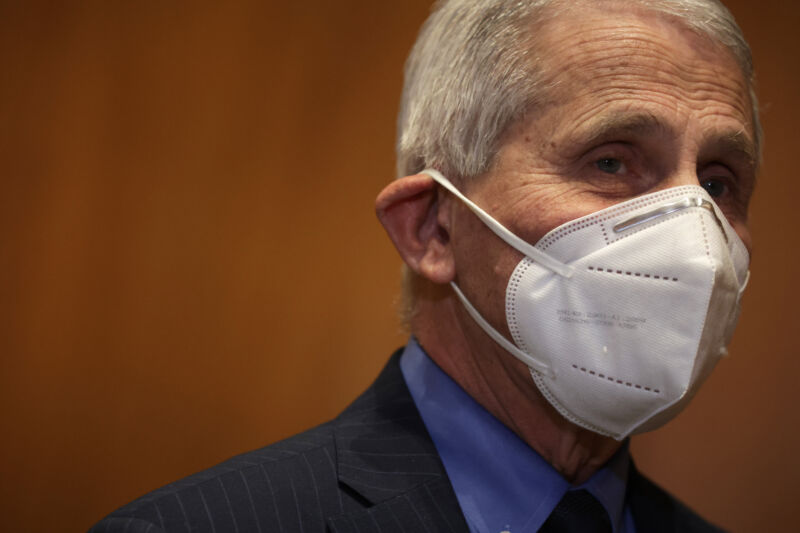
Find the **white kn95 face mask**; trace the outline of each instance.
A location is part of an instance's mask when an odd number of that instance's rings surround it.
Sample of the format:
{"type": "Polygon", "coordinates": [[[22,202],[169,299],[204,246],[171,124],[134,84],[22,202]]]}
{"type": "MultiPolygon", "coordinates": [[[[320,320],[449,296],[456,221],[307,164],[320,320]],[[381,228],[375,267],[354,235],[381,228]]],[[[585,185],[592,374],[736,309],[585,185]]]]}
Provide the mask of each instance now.
{"type": "Polygon", "coordinates": [[[618,439],[657,428],[673,418],[688,403],[726,350],[739,315],[741,296],[749,278],[747,249],[707,192],[700,186],[681,186],[644,195],[563,224],[532,245],[516,236],[467,198],[438,171],[429,168],[423,171],[467,205],[494,233],[525,256],[513,271],[506,289],[506,320],[514,342],[510,342],[483,318],[454,283],[450,284],[470,315],[492,339],[527,365],[539,391],[565,418],[582,427],[618,439]]]}

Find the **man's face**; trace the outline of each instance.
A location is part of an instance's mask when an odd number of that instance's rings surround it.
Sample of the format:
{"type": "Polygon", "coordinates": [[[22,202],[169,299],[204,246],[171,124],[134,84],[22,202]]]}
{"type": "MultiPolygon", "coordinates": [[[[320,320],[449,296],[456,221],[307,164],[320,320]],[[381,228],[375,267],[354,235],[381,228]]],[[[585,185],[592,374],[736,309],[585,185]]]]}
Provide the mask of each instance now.
{"type": "MultiPolygon", "coordinates": [[[[465,186],[465,193],[513,232],[532,244],[562,223],[643,194],[688,183],[705,187],[749,249],[747,209],[755,177],[754,127],[747,84],[732,56],[660,15],[615,7],[611,2],[562,15],[537,32],[534,56],[544,75],[545,97],[505,135],[495,166],[488,174],[465,186]]],[[[457,282],[494,326],[508,334],[504,317],[505,284],[521,255],[497,238],[461,205],[456,205],[449,232],[454,246],[457,282]]]]}

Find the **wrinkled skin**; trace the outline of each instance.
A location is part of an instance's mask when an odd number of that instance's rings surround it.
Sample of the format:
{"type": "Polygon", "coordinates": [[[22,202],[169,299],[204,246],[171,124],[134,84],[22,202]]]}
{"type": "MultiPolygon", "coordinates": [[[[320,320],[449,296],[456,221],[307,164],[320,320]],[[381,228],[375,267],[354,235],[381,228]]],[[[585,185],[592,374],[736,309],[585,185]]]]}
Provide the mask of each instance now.
{"type": "MultiPolygon", "coordinates": [[[[642,194],[680,185],[699,184],[707,189],[749,249],[747,209],[756,173],[753,120],[747,83],[730,53],[663,16],[605,2],[592,4],[555,18],[537,33],[534,45],[548,89],[543,98],[505,133],[495,164],[487,174],[462,185],[462,191],[518,236],[532,243],[560,224],[642,194]]],[[[522,438],[574,484],[582,483],[616,451],[620,443],[576,426],[561,417],[540,395],[525,365],[503,350],[469,317],[446,283],[454,280],[479,311],[499,331],[510,338],[505,319],[505,289],[511,273],[522,256],[490,232],[465,206],[421,175],[400,179],[384,189],[377,201],[378,214],[407,264],[421,279],[412,330],[431,357],[474,398],[522,438]]]]}

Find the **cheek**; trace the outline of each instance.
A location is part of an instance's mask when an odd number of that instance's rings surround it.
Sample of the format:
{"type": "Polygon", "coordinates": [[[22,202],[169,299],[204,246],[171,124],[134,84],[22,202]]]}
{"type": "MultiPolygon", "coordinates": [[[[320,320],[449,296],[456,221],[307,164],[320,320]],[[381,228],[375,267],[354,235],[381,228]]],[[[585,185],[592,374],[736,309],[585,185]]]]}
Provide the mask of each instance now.
{"type": "Polygon", "coordinates": [[[558,227],[579,218],[614,205],[619,201],[602,198],[576,187],[559,187],[560,191],[551,191],[547,194],[539,195],[535,201],[530,202],[518,214],[512,223],[508,226],[510,230],[531,244],[535,244],[547,234],[558,227]]]}
{"type": "Polygon", "coordinates": [[[493,263],[501,247],[504,243],[489,230],[476,216],[463,205],[457,205],[449,229],[449,244],[452,248],[453,256],[455,261],[457,282],[461,284],[465,281],[457,281],[466,277],[480,277],[480,283],[485,283],[487,275],[492,272],[488,265],[493,263]]]}
{"type": "Polygon", "coordinates": [[[470,212],[465,207],[453,221],[450,243],[455,261],[455,281],[479,312],[497,329],[502,332],[506,332],[505,309],[505,297],[508,281],[512,272],[523,256],[497,236],[470,212]]]}

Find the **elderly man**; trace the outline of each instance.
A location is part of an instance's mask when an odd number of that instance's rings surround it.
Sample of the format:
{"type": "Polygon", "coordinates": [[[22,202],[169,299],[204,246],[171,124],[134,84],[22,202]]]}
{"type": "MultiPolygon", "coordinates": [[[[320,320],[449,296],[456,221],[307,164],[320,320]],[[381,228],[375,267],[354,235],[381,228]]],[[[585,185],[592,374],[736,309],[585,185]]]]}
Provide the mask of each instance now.
{"type": "Polygon", "coordinates": [[[717,530],[637,473],[627,453],[627,436],[660,426],[681,411],[713,368],[731,336],[748,273],[747,211],[759,155],[759,131],[749,48],[728,11],[715,0],[452,0],[441,2],[425,24],[408,61],[398,132],[398,178],[379,193],[376,212],[406,264],[406,317],[413,335],[406,347],[394,355],[374,385],[335,420],[280,443],[244,455],[149,494],[108,516],[94,531],[482,532],[575,531],[637,532],[717,530]]]}

